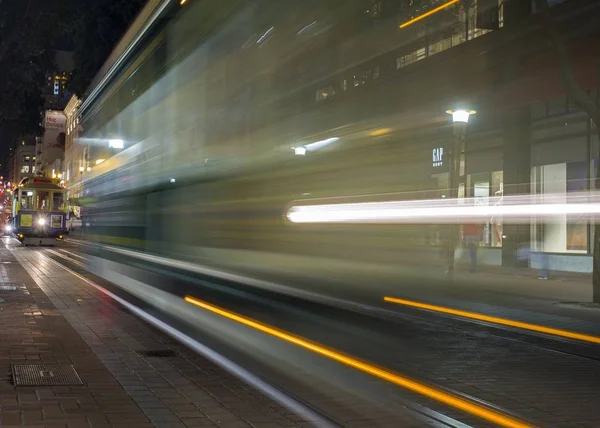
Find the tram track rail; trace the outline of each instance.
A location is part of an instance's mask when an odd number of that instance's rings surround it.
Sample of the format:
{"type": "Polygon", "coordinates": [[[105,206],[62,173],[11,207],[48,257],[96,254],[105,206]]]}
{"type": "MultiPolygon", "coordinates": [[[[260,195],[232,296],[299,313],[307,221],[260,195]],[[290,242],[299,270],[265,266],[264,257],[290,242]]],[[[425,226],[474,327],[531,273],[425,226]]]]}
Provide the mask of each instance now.
{"type": "MultiPolygon", "coordinates": [[[[435,426],[447,426],[466,427],[467,425],[457,419],[445,416],[441,413],[419,403],[412,401],[405,401],[402,405],[411,411],[424,417],[429,420],[428,425],[435,422],[435,426]]],[[[461,391],[435,384],[435,387],[461,398],[467,400],[481,404],[483,406],[493,409],[503,414],[514,415],[510,411],[486,401],[461,392],[461,391]]],[[[64,250],[65,254],[55,254],[63,263],[67,263],[72,266],[77,265],[82,269],[86,270],[85,264],[81,263],[82,256],[76,254],[68,250],[64,250]]],[[[289,304],[282,303],[286,309],[292,312],[297,311],[294,306],[289,304]]],[[[191,282],[198,281],[204,283],[206,279],[201,280],[188,277],[186,280],[191,282]]],[[[517,420],[526,420],[526,417],[515,415],[517,420]]],[[[535,423],[526,422],[523,426],[535,426],[535,423]]],[[[245,298],[256,299],[256,296],[247,295],[245,292],[245,298]]],[[[282,301],[277,303],[281,305],[282,301]]],[[[512,425],[503,425],[507,427],[512,425]]],[[[147,268],[147,266],[142,267],[147,268]]]]}
{"type": "MultiPolygon", "coordinates": [[[[424,426],[443,427],[468,428],[472,426],[442,413],[415,401],[400,398],[395,401],[402,407],[402,411],[411,415],[416,419],[422,421],[424,426]]],[[[64,249],[53,250],[49,248],[42,252],[47,257],[69,270],[82,277],[81,279],[93,282],[93,279],[88,278],[89,272],[86,265],[82,261],[85,257],[64,249]]],[[[342,422],[331,416],[324,411],[313,404],[299,398],[295,393],[276,384],[276,382],[269,382],[276,390],[280,391],[303,407],[310,410],[327,422],[326,424],[315,426],[325,426],[338,427],[345,426],[342,422]]],[[[487,406],[488,404],[480,400],[480,405],[487,406]]],[[[494,408],[500,411],[496,406],[489,405],[490,408],[494,408]]],[[[123,301],[116,300],[120,303],[123,301]]]]}

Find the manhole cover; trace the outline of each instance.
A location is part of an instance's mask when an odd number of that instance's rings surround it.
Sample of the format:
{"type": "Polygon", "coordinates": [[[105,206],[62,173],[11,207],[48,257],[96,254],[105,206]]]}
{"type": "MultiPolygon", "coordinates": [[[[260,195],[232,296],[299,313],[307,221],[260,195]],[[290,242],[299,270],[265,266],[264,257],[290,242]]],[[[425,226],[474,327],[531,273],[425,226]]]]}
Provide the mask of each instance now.
{"type": "Polygon", "coordinates": [[[13,382],[14,386],[46,386],[69,385],[83,385],[84,383],[79,375],[73,365],[13,365],[13,382]]]}
{"type": "Polygon", "coordinates": [[[159,357],[163,358],[168,357],[172,357],[176,356],[176,352],[170,349],[166,349],[164,350],[159,350],[139,351],[138,353],[143,356],[150,357],[159,357]]]}

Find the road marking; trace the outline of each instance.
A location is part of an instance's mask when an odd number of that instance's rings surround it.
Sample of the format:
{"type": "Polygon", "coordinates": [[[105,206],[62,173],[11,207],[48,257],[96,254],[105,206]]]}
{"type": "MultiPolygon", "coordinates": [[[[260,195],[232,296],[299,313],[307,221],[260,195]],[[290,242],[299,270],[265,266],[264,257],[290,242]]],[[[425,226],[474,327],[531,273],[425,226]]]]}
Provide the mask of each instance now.
{"type": "Polygon", "coordinates": [[[261,323],[210,304],[191,296],[185,296],[185,301],[196,306],[262,332],[278,338],[336,361],[414,392],[499,425],[503,427],[520,428],[533,427],[527,423],[488,407],[459,397],[392,372],[385,370],[317,344],[261,323]]]}
{"type": "Polygon", "coordinates": [[[426,310],[454,315],[465,318],[467,318],[528,330],[566,338],[598,344],[600,344],[600,337],[564,330],[523,322],[503,318],[481,314],[455,309],[413,301],[385,296],[384,301],[401,305],[413,307],[426,310]]]}

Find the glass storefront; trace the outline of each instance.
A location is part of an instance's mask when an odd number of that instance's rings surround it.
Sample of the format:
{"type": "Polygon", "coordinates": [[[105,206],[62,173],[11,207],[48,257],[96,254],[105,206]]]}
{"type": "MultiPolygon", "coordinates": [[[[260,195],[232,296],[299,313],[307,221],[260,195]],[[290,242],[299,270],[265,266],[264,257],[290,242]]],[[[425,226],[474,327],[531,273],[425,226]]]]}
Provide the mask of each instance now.
{"type": "MultiPolygon", "coordinates": [[[[469,190],[467,197],[474,197],[476,205],[483,205],[498,204],[502,202],[503,190],[503,171],[493,171],[493,172],[473,174],[469,174],[467,178],[467,182],[469,190]]],[[[503,227],[502,218],[498,217],[490,217],[481,223],[482,231],[482,238],[480,242],[480,246],[500,248],[502,245],[503,227]]]]}
{"type": "MultiPolygon", "coordinates": [[[[572,253],[587,254],[589,246],[589,230],[588,223],[583,217],[564,214],[559,214],[544,222],[534,219],[531,223],[531,246],[534,251],[553,253],[572,253]]],[[[534,166],[531,171],[532,194],[541,195],[561,195],[567,204],[567,195],[587,191],[589,187],[588,170],[588,162],[584,161],[561,163],[548,165],[534,166]]]]}

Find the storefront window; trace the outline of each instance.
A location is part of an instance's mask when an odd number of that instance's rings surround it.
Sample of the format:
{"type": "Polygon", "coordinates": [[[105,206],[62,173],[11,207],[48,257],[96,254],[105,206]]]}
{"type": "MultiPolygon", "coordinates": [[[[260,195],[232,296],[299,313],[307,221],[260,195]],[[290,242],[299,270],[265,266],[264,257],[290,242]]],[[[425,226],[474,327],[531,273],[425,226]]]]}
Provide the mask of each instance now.
{"type": "MultiPolygon", "coordinates": [[[[583,217],[576,215],[558,214],[543,222],[537,219],[532,220],[531,235],[531,246],[534,251],[557,253],[587,253],[589,245],[588,232],[588,223],[583,217]]],[[[562,197],[567,204],[567,195],[588,190],[588,162],[575,162],[538,166],[532,168],[532,194],[551,195],[562,197]]]]}
{"type": "MultiPolygon", "coordinates": [[[[498,204],[502,203],[503,189],[503,171],[496,171],[489,173],[469,174],[467,181],[470,190],[468,196],[473,197],[475,201],[475,205],[482,205],[487,206],[491,204],[498,204]]],[[[482,234],[482,239],[479,246],[492,247],[502,247],[502,219],[498,217],[491,217],[481,222],[482,234]]]]}

